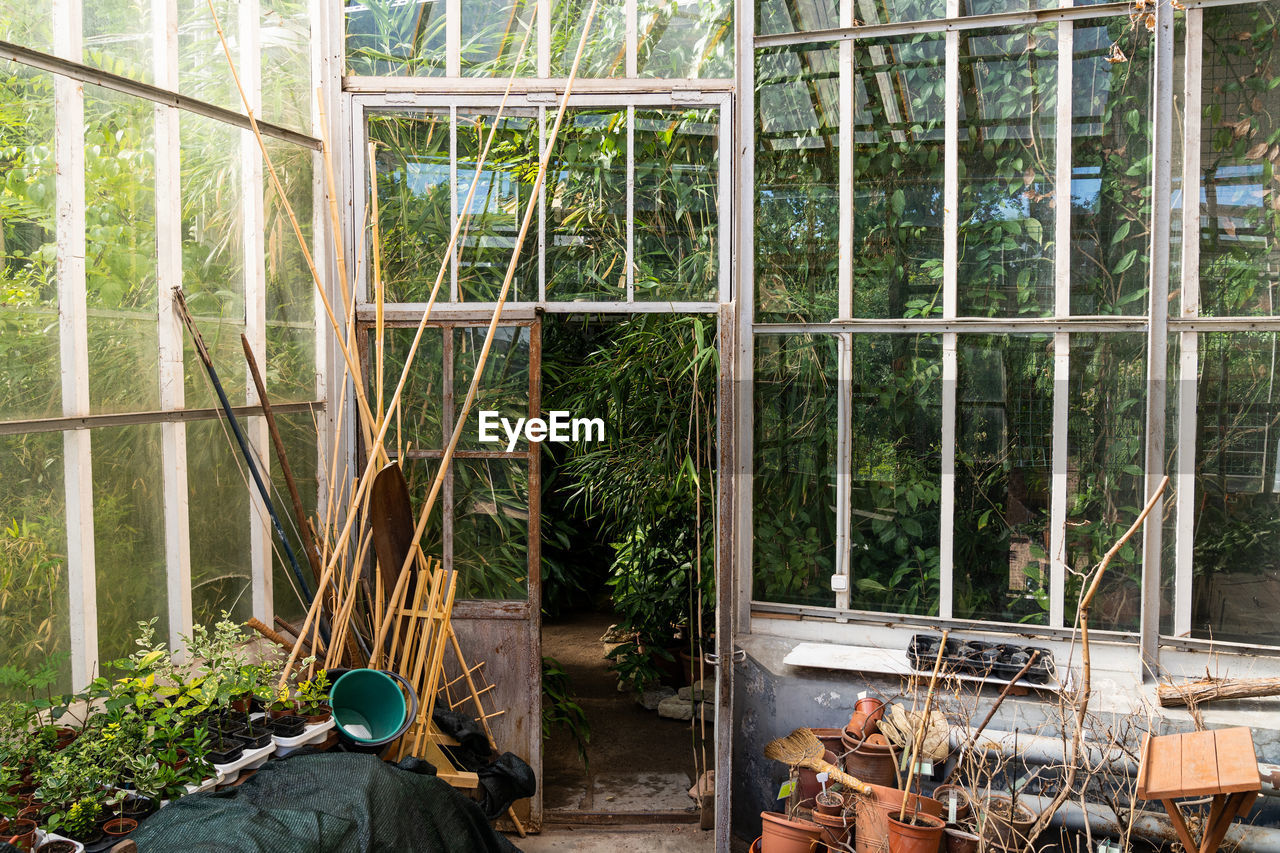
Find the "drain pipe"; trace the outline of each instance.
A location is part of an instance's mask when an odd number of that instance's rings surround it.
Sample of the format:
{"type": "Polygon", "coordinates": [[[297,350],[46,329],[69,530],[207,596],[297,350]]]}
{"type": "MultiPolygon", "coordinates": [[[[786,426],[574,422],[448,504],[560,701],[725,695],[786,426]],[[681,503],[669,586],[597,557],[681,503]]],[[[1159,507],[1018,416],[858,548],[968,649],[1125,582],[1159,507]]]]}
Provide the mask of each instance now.
{"type": "MultiPolygon", "coordinates": [[[[1123,822],[1109,806],[1093,802],[1087,803],[1087,812],[1078,801],[1067,801],[1058,810],[1050,823],[1083,833],[1086,829],[1095,836],[1121,837],[1123,822]]],[[[1237,845],[1239,849],[1256,853],[1280,853],[1280,829],[1237,823],[1233,823],[1227,832],[1223,845],[1224,849],[1237,845]]],[[[1130,835],[1172,844],[1179,840],[1169,818],[1162,814],[1144,811],[1135,814],[1130,835]]],[[[1051,806],[1052,798],[1020,793],[1017,799],[1038,813],[1051,806]]]]}
{"type": "MultiPolygon", "coordinates": [[[[1067,746],[1061,738],[1049,736],[993,730],[988,728],[980,736],[974,749],[993,751],[1005,757],[1013,757],[1015,744],[1019,759],[1034,764],[1059,764],[1065,761],[1067,746]]],[[[1135,777],[1139,766],[1128,754],[1118,747],[1103,747],[1093,742],[1085,742],[1082,746],[1090,765],[1095,767],[1106,764],[1115,772],[1135,777]]],[[[1280,765],[1259,762],[1258,767],[1262,782],[1262,795],[1272,797],[1280,797],[1280,765]]],[[[951,732],[951,747],[953,751],[961,748],[967,740],[966,732],[954,727],[951,732]]]]}

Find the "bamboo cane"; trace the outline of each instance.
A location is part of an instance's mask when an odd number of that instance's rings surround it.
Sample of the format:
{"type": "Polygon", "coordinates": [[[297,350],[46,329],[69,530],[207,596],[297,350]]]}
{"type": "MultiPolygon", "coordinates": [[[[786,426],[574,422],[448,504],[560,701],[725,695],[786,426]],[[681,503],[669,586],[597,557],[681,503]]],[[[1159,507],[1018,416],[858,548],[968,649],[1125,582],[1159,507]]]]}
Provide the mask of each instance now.
{"type": "MultiPolygon", "coordinates": [[[[400,399],[446,272],[450,258],[454,256],[461,228],[470,218],[465,214],[458,217],[451,234],[426,306],[408,351],[399,381],[387,406],[388,410],[398,410],[400,399]]],[[[469,211],[498,126],[496,121],[477,160],[473,179],[462,209],[469,211]]],[[[349,514],[334,546],[330,563],[335,562],[346,547],[354,514],[349,514]]],[[[363,472],[351,501],[352,505],[357,504],[371,483],[377,467],[370,465],[363,472]]],[[[381,451],[390,419],[385,417],[377,434],[370,444],[371,459],[381,451]]],[[[501,116],[508,100],[517,74],[513,68],[497,110],[497,116],[501,116]]],[[[296,662],[296,656],[292,656],[282,671],[280,685],[284,686],[296,662]]],[[[322,585],[332,577],[332,565],[327,565],[322,585]]],[[[527,31],[521,46],[520,56],[527,47],[529,32],[527,31]]],[[[403,595],[393,593],[393,600],[398,606],[403,600],[403,595]]],[[[380,660],[381,651],[376,643],[372,654],[380,660]]],[[[309,611],[306,618],[307,623],[315,619],[315,615],[309,611]]],[[[402,587],[403,571],[396,588],[402,587]]],[[[389,607],[385,619],[395,608],[389,607]]]]}
{"type": "Polygon", "coordinates": [[[911,754],[911,761],[908,771],[899,817],[899,821],[905,821],[907,805],[910,797],[910,788],[915,774],[928,725],[936,684],[950,630],[944,630],[941,637],[937,655],[928,688],[924,707],[915,742],[911,754]]]}

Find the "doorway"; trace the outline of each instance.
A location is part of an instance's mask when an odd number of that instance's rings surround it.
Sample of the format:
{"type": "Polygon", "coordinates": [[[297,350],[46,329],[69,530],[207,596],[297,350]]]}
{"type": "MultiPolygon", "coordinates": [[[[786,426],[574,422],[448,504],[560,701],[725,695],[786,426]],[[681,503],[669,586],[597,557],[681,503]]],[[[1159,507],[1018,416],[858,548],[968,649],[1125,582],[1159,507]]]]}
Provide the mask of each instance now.
{"type": "Polygon", "coordinates": [[[543,319],[542,391],[544,411],[563,410],[576,417],[600,417],[605,425],[603,441],[544,445],[542,509],[543,800],[546,820],[567,823],[700,822],[701,804],[689,792],[714,765],[715,672],[701,657],[711,649],[716,598],[714,565],[717,354],[716,317],[696,314],[556,315],[543,319]]]}

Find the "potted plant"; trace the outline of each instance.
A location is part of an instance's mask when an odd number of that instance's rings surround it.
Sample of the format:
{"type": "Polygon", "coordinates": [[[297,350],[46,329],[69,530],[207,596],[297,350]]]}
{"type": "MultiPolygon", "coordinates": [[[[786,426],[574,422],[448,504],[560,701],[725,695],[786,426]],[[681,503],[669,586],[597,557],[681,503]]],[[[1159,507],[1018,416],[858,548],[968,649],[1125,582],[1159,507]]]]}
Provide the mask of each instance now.
{"type": "Polygon", "coordinates": [[[297,696],[301,707],[300,712],[306,719],[309,725],[319,724],[328,720],[331,715],[331,709],[328,704],[330,685],[326,669],[319,669],[311,678],[299,683],[297,690],[297,696]]]}

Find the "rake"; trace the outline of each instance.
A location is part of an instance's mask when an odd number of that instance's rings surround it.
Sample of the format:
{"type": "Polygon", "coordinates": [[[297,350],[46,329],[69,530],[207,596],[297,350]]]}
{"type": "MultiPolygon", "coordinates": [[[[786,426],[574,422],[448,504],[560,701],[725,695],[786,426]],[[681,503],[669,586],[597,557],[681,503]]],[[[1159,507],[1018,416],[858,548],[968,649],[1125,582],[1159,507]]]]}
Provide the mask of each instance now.
{"type": "Polygon", "coordinates": [[[870,786],[823,759],[825,748],[811,729],[800,728],[785,737],[774,740],[765,747],[764,754],[766,758],[779,761],[793,767],[802,767],[819,772],[826,772],[831,781],[840,783],[845,787],[865,796],[870,796],[872,792],[870,786]]]}

